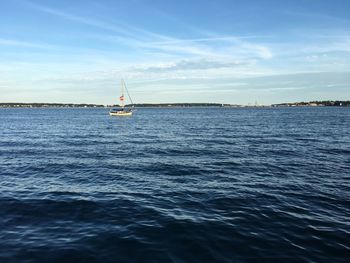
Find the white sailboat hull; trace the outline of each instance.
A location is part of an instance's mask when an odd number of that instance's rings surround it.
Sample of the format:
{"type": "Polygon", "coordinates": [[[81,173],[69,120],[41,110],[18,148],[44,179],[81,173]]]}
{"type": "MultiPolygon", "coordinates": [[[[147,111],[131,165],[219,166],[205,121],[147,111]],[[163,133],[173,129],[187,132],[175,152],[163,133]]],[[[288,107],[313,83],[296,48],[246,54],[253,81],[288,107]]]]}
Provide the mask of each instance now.
{"type": "Polygon", "coordinates": [[[119,111],[115,112],[110,112],[109,115],[112,116],[132,116],[133,111],[132,113],[132,111],[126,112],[122,111],[119,111]]]}

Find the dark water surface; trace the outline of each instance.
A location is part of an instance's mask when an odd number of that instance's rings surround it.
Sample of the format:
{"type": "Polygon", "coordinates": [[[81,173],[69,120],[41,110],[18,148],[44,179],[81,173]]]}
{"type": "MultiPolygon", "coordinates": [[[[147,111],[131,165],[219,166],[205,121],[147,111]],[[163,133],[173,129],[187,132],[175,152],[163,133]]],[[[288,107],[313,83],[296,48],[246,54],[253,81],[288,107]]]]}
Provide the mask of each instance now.
{"type": "Polygon", "coordinates": [[[223,108],[159,109],[139,109],[132,118],[109,117],[107,109],[0,109],[0,262],[240,262],[345,262],[350,259],[350,108],[322,108],[232,109],[223,108]]]}

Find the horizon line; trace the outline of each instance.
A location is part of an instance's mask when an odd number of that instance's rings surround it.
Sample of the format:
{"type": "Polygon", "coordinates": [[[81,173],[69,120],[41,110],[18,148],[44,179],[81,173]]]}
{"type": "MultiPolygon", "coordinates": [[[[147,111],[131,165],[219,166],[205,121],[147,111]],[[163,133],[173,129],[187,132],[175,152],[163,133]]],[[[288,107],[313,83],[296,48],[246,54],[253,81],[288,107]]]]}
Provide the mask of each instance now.
{"type": "MultiPolygon", "coordinates": [[[[350,99],[345,99],[341,100],[337,99],[324,99],[322,100],[306,100],[302,101],[284,102],[280,102],[267,104],[259,103],[258,101],[250,102],[244,104],[232,103],[210,102],[160,102],[162,103],[153,102],[131,103],[125,105],[125,106],[136,105],[165,105],[186,104],[190,104],[195,105],[199,104],[220,105],[230,105],[234,106],[255,105],[265,106],[283,104],[303,103],[322,102],[350,102],[350,99]]],[[[121,105],[117,104],[113,104],[93,103],[87,103],[83,102],[79,103],[65,102],[0,102],[0,105],[11,105],[15,104],[22,105],[34,105],[38,104],[47,105],[81,105],[102,106],[107,107],[112,106],[112,107],[121,105]]]]}

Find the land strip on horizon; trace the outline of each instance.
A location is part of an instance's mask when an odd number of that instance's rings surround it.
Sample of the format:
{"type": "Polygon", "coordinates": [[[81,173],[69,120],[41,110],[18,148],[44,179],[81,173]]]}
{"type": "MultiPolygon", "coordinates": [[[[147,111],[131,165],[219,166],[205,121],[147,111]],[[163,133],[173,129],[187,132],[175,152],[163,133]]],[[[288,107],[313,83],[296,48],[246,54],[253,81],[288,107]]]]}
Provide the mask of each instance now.
{"type": "MultiPolygon", "coordinates": [[[[329,100],[327,101],[317,101],[303,102],[283,103],[267,105],[252,104],[244,105],[231,104],[211,103],[150,103],[128,104],[124,106],[128,107],[132,106],[137,107],[287,107],[322,106],[331,106],[346,107],[350,107],[350,101],[335,101],[329,100]]],[[[81,103],[82,104],[66,103],[26,103],[12,102],[8,103],[4,102],[0,104],[0,108],[103,108],[120,107],[120,105],[89,104],[81,103]]]]}

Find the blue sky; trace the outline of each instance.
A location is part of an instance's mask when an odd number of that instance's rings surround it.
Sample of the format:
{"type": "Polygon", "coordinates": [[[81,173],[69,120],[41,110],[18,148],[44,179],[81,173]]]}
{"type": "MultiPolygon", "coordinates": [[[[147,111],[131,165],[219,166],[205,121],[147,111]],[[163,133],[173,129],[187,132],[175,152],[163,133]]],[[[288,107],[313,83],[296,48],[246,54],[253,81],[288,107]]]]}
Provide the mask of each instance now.
{"type": "Polygon", "coordinates": [[[292,1],[262,0],[241,1],[231,0],[181,0],[177,1],[155,0],[99,0],[56,1],[50,0],[13,0],[0,2],[0,102],[59,102],[117,104],[120,78],[124,78],[135,101],[139,103],[184,102],[214,102],[239,104],[258,103],[265,104],[296,101],[350,99],[350,0],[296,0],[292,1]]]}

